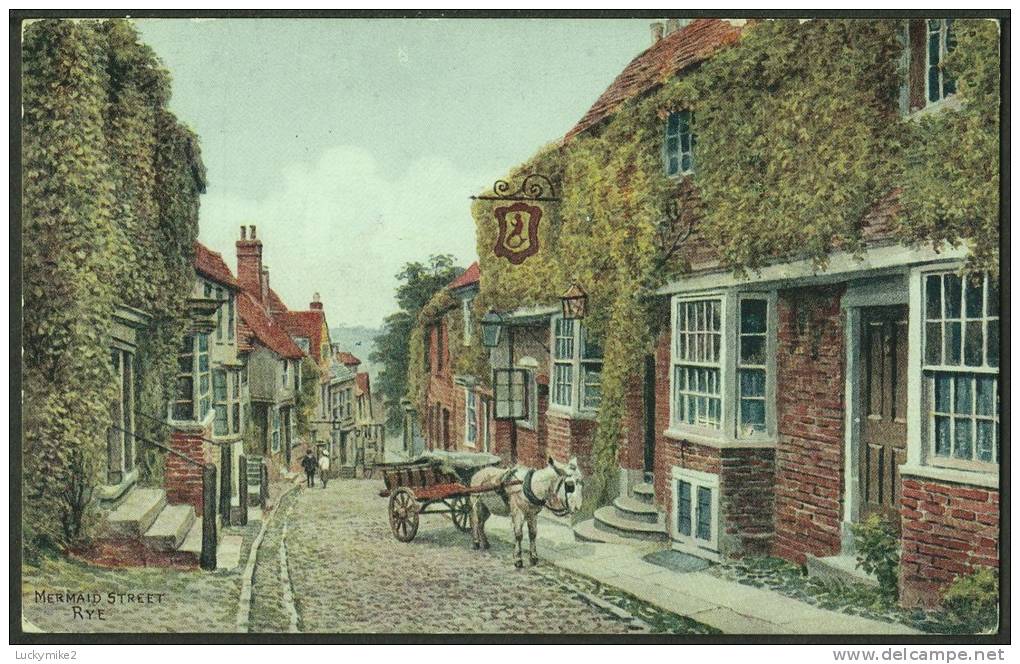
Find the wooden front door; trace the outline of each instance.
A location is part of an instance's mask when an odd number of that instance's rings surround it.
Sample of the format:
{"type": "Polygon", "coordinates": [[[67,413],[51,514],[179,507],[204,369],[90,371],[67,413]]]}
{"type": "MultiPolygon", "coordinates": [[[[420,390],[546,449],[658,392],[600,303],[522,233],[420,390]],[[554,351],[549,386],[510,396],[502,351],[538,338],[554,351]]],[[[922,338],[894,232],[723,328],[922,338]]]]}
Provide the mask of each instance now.
{"type": "Polygon", "coordinates": [[[862,520],[873,514],[880,514],[888,518],[898,532],[901,526],[898,511],[900,483],[898,466],[906,460],[907,354],[907,325],[908,311],[906,306],[869,307],[862,310],[861,381],[860,392],[862,409],[859,458],[860,516],[862,520]]]}

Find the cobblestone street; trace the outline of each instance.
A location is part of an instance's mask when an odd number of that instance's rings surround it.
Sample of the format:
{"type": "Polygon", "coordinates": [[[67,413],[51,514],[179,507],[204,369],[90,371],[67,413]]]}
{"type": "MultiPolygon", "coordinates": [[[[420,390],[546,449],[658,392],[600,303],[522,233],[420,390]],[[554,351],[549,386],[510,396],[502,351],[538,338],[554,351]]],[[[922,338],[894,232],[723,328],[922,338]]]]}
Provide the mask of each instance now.
{"type": "Polygon", "coordinates": [[[285,500],[260,549],[256,565],[251,622],[252,631],[442,633],[489,632],[532,633],[637,633],[649,630],[650,626],[604,604],[547,564],[520,570],[513,568],[510,544],[493,538],[491,551],[482,553],[472,550],[469,534],[460,532],[442,515],[423,516],[416,540],[404,545],[391,536],[387,516],[387,500],[377,496],[382,484],[377,480],[335,480],[326,488],[302,489],[285,500]]]}

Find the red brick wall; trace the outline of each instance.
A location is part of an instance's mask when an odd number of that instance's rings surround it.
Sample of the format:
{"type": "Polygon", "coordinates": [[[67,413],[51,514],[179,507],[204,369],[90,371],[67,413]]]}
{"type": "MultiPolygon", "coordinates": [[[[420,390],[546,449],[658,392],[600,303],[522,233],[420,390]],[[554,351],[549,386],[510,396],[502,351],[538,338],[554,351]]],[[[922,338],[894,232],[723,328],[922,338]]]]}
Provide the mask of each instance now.
{"type": "Polygon", "coordinates": [[[923,605],[932,606],[938,603],[943,589],[959,575],[968,575],[980,566],[999,568],[999,492],[911,477],[903,477],[901,495],[902,539],[900,592],[902,604],[909,606],[923,605]]]}
{"type": "Polygon", "coordinates": [[[576,457],[583,473],[590,476],[593,470],[592,461],[592,448],[596,425],[596,420],[571,418],[550,412],[544,417],[547,433],[547,455],[561,462],[566,462],[572,457],[576,457]]]}
{"type": "MultiPolygon", "coordinates": [[[[168,504],[188,504],[193,506],[197,515],[201,516],[203,501],[202,476],[203,469],[175,454],[166,454],[165,483],[168,504]]],[[[213,462],[211,446],[202,439],[211,437],[211,429],[197,432],[174,430],[171,435],[170,446],[176,451],[204,464],[213,462]]]]}
{"type": "MultiPolygon", "coordinates": [[[[618,458],[619,463],[621,468],[640,471],[644,469],[644,447],[643,378],[640,366],[629,378],[626,389],[625,407],[618,458]]],[[[667,400],[663,405],[668,406],[668,394],[667,400]]]]}
{"type": "Polygon", "coordinates": [[[841,544],[841,503],[843,492],[844,342],[840,303],[843,287],[793,289],[779,292],[779,307],[777,401],[779,440],[776,448],[775,527],[774,554],[802,564],[806,554],[825,556],[838,554],[841,544]]]}
{"type": "Polygon", "coordinates": [[[518,424],[517,442],[518,462],[524,465],[535,468],[541,468],[547,465],[548,451],[547,432],[548,389],[546,385],[538,384],[537,405],[537,426],[534,430],[518,424]]]}

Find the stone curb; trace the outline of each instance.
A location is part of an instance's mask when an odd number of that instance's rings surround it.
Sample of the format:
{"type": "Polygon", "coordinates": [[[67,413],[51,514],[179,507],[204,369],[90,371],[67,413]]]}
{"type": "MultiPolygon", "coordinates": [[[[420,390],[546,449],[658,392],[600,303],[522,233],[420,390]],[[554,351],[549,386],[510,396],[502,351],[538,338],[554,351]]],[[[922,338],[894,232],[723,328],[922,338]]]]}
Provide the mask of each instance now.
{"type": "MultiPolygon", "coordinates": [[[[252,544],[242,577],[242,585],[238,602],[238,609],[235,624],[237,631],[247,633],[249,629],[252,590],[255,570],[255,563],[258,551],[269,526],[279,511],[274,509],[270,514],[268,519],[263,520],[260,530],[252,544]]],[[[296,481],[291,487],[281,494],[277,501],[277,505],[281,504],[284,498],[301,486],[296,481]]]]}

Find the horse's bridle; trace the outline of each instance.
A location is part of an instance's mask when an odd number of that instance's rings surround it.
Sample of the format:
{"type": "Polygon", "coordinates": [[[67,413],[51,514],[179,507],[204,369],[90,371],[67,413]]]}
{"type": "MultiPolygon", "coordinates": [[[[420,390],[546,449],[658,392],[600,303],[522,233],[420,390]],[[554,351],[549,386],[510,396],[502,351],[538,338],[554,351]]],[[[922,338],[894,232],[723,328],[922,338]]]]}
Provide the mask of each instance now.
{"type": "MultiPolygon", "coordinates": [[[[562,509],[557,509],[548,504],[548,496],[540,498],[534,493],[531,487],[532,478],[536,469],[529,469],[522,484],[522,489],[526,499],[534,505],[543,507],[559,517],[567,516],[570,512],[567,502],[566,497],[564,499],[562,509]]],[[[564,475],[558,475],[559,479],[552,493],[553,496],[558,496],[560,490],[566,483],[568,478],[564,475]]],[[[565,492],[565,496],[569,493],[565,492]]]]}

